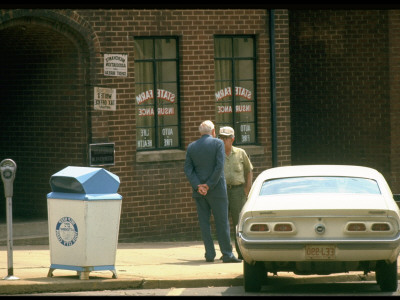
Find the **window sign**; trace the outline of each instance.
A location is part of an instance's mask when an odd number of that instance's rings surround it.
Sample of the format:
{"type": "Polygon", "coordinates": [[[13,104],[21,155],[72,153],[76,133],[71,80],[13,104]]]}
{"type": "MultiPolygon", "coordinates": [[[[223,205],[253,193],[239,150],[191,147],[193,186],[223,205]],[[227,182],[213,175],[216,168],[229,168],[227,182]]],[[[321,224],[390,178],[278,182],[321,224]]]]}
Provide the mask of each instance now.
{"type": "Polygon", "coordinates": [[[162,127],[159,129],[160,131],[158,136],[160,137],[159,144],[164,147],[170,147],[177,143],[178,141],[179,136],[178,133],[177,126],[170,126],[166,127],[162,127]]]}
{"type": "Polygon", "coordinates": [[[154,145],[153,143],[154,137],[154,132],[152,128],[138,128],[137,133],[138,133],[137,142],[137,147],[143,149],[152,149],[154,145]]]}
{"type": "Polygon", "coordinates": [[[242,97],[243,99],[252,100],[252,91],[243,87],[235,87],[234,92],[233,91],[232,87],[228,86],[228,87],[223,88],[216,92],[215,95],[216,101],[220,101],[226,98],[231,98],[233,93],[235,94],[235,97],[242,97]]]}
{"type": "Polygon", "coordinates": [[[89,158],[90,166],[95,166],[114,165],[115,149],[114,151],[115,144],[113,143],[101,143],[97,144],[89,144],[89,158]]]}
{"type": "Polygon", "coordinates": [[[116,111],[116,89],[105,88],[99,87],[95,87],[94,90],[94,109],[97,110],[103,110],[116,111]]]}
{"type": "Polygon", "coordinates": [[[255,71],[255,38],[251,36],[216,36],[214,45],[215,69],[215,103],[216,123],[217,127],[230,126],[235,129],[235,144],[252,144],[256,143],[256,126],[255,71]]]}
{"type": "Polygon", "coordinates": [[[180,144],[179,133],[179,108],[178,79],[178,63],[177,38],[171,37],[148,37],[144,38],[135,38],[135,85],[136,93],[135,97],[136,113],[137,137],[137,150],[149,150],[179,148],[180,144]]]}
{"type": "Polygon", "coordinates": [[[104,54],[104,75],[107,76],[119,76],[126,77],[127,75],[127,54],[104,54]]]}

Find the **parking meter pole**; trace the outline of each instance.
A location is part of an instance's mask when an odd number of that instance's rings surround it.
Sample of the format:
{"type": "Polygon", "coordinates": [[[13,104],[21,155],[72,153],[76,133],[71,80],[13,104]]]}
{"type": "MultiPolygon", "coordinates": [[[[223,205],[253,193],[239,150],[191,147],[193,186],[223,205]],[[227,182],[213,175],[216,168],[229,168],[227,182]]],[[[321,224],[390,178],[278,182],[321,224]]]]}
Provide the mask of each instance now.
{"type": "Polygon", "coordinates": [[[6,212],[7,222],[7,251],[8,271],[8,275],[2,279],[6,280],[15,280],[20,278],[14,276],[13,267],[13,246],[12,219],[12,200],[11,196],[6,198],[7,202],[7,208],[6,212]]]}
{"type": "Polygon", "coordinates": [[[6,159],[0,162],[0,169],[1,177],[3,181],[6,200],[6,207],[7,229],[7,247],[8,275],[2,279],[7,280],[15,280],[20,279],[13,275],[13,244],[12,221],[12,204],[13,186],[13,182],[15,177],[16,169],[16,163],[10,159],[6,159]]]}

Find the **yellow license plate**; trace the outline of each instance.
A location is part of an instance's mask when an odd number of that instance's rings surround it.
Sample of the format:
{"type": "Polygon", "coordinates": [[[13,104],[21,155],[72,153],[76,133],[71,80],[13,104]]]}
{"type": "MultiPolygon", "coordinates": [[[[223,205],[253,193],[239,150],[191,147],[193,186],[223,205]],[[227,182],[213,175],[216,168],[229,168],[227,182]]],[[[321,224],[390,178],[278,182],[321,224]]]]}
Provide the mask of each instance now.
{"type": "Polygon", "coordinates": [[[336,247],[332,245],[306,245],[305,250],[305,255],[306,259],[315,260],[328,260],[335,259],[336,251],[336,247]]]}

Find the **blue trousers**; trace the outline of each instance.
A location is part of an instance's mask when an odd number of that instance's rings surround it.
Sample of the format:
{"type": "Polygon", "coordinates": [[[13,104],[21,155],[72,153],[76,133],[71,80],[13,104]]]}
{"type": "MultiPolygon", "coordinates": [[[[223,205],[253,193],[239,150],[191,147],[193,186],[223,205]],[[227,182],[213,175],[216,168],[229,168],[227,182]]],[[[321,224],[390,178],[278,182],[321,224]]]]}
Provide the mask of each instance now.
{"type": "Polygon", "coordinates": [[[214,218],[217,235],[217,238],[220,249],[223,256],[228,258],[233,256],[230,238],[230,226],[228,216],[228,199],[223,197],[209,199],[206,197],[196,197],[195,199],[196,203],[199,223],[202,237],[205,248],[205,259],[214,259],[216,255],[214,244],[212,237],[210,219],[212,213],[214,218]]]}

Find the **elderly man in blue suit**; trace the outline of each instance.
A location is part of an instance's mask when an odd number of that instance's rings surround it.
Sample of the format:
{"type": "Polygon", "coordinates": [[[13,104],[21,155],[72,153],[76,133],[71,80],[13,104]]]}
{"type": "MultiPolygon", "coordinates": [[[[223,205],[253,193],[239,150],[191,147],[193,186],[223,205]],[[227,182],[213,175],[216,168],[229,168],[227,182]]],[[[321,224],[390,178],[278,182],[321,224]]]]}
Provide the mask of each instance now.
{"type": "Polygon", "coordinates": [[[233,255],[230,237],[230,228],[228,216],[228,201],[225,177],[224,176],[224,161],[225,157],[224,144],[222,140],[216,138],[214,125],[209,119],[200,124],[199,129],[201,136],[198,140],[189,144],[187,150],[184,171],[193,189],[192,197],[195,199],[200,227],[205,249],[205,258],[207,262],[213,262],[216,255],[213,239],[212,239],[210,222],[211,212],[213,213],[219,246],[222,254],[221,260],[225,263],[238,263],[242,261],[233,255]]]}

